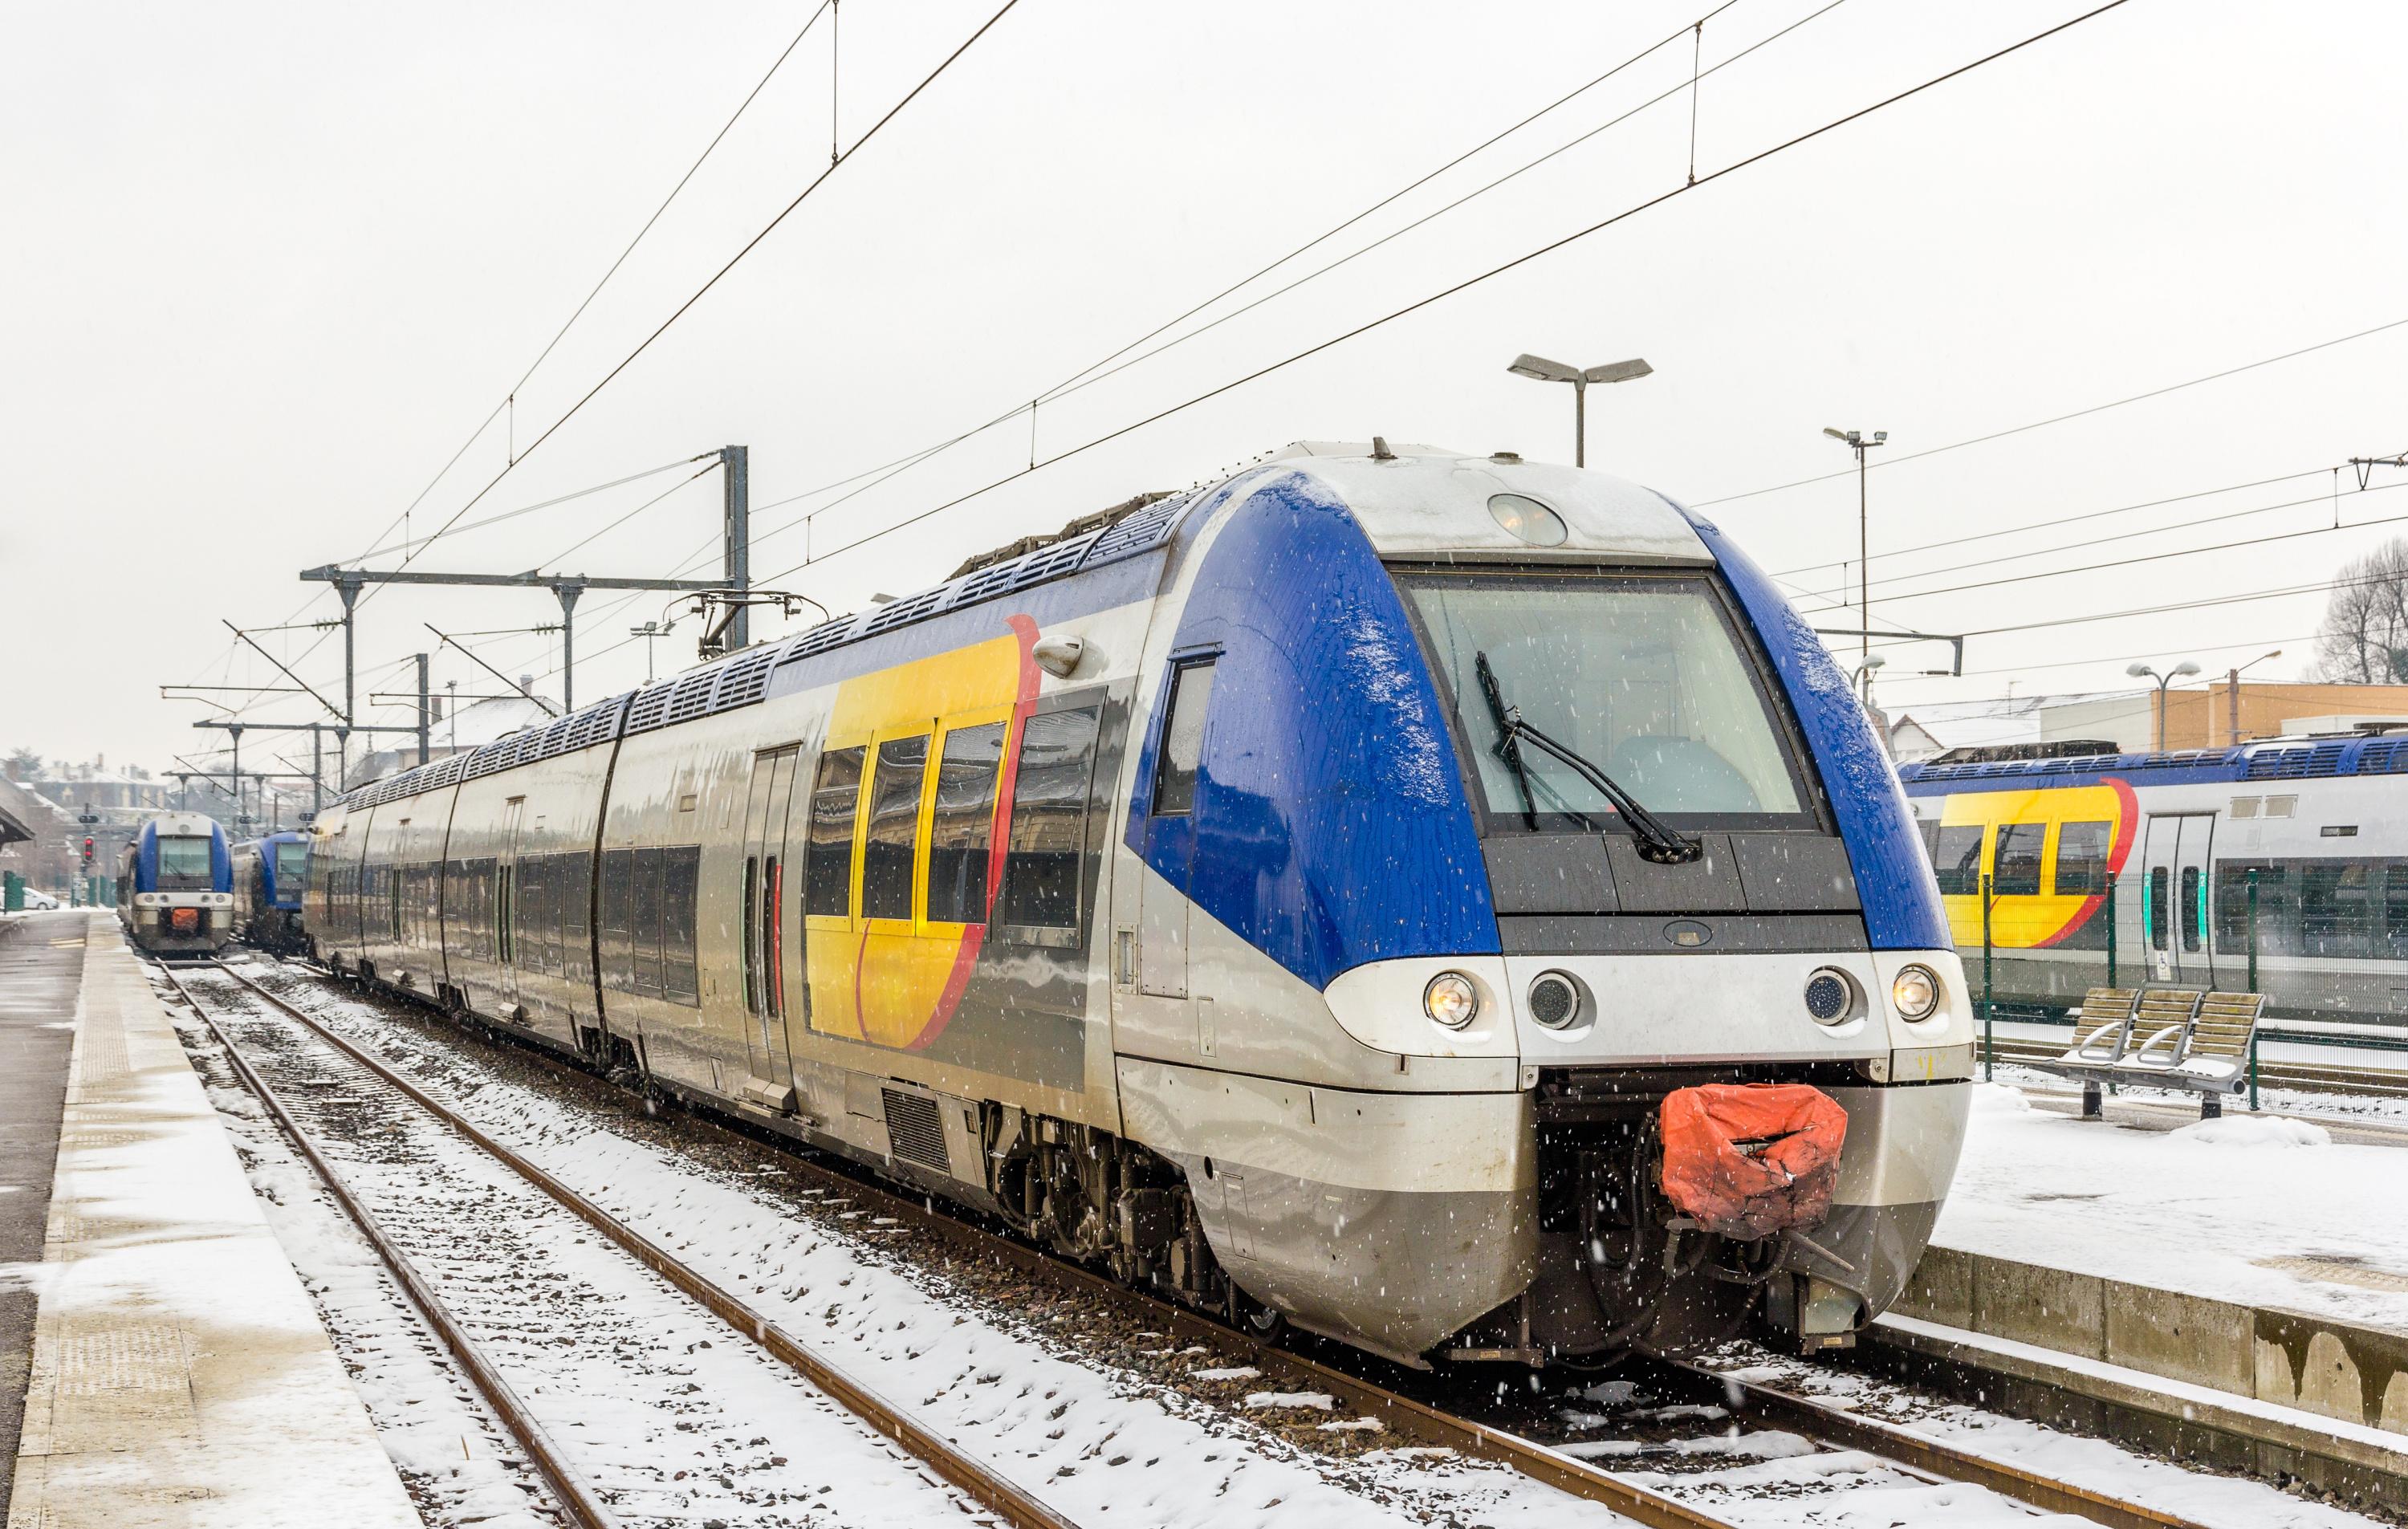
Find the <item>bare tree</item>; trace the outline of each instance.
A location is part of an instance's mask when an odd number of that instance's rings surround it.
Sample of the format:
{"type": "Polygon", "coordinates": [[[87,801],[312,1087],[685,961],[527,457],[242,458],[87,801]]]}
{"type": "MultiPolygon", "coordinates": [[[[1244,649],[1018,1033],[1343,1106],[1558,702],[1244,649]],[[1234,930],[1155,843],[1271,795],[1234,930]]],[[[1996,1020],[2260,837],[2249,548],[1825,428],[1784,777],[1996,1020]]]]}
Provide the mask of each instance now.
{"type": "Polygon", "coordinates": [[[2339,570],[2317,638],[2317,672],[2325,681],[2338,683],[2408,683],[2408,539],[2395,538],[2339,570]]]}

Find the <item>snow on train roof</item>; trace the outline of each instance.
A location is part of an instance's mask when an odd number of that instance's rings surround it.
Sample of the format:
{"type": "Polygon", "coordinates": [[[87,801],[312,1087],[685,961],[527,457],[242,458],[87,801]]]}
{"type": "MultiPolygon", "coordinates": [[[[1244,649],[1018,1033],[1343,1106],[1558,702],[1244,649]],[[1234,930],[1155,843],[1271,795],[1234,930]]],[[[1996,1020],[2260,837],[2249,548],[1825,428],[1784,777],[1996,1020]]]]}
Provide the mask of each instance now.
{"type": "Polygon", "coordinates": [[[1625,563],[1712,565],[1714,560],[1679,508],[1654,490],[1596,470],[1525,461],[1509,452],[1477,457],[1433,446],[1388,445],[1384,458],[1369,443],[1298,442],[1267,460],[1292,464],[1336,488],[1382,556],[1411,557],[1442,553],[1450,559],[1591,560],[1602,554],[1625,563]],[[1539,548],[1509,533],[1490,512],[1489,500],[1499,493],[1532,496],[1557,512],[1569,533],[1561,547],[1539,548]]]}

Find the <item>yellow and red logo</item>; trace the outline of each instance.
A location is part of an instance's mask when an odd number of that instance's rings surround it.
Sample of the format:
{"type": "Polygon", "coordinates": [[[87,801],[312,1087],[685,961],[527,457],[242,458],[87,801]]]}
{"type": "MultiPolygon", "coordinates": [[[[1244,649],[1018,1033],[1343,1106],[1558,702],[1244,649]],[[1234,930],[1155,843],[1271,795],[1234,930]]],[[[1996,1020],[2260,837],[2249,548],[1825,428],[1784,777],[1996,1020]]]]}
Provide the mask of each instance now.
{"type": "Polygon", "coordinates": [[[1023,729],[1040,683],[1032,650],[1039,633],[1031,617],[1009,617],[1010,635],[844,681],[838,685],[824,746],[830,751],[865,746],[867,760],[888,740],[927,739],[926,764],[918,807],[910,918],[863,918],[861,844],[870,817],[872,768],[865,766],[857,806],[848,915],[808,916],[805,972],[810,997],[810,1026],[819,1033],[899,1049],[923,1049],[952,1021],[982,947],[987,924],[929,921],[926,915],[926,862],[935,802],[934,779],[949,735],[965,728],[1008,722],[989,826],[985,906],[992,910],[1002,874],[1008,825],[1023,729]]]}
{"type": "MultiPolygon", "coordinates": [[[[1999,949],[2036,949],[2057,945],[2082,927],[2104,902],[2103,893],[2058,892],[2060,855],[2066,824],[2107,824],[2106,875],[2110,880],[2122,870],[2134,840],[2138,816],[2133,790],[2123,779],[2108,779],[2096,785],[1952,793],[1943,799],[1942,830],[1978,825],[1983,829],[1978,872],[1998,880],[1997,856],[2001,827],[2028,824],[2044,827],[2037,893],[2001,893],[1995,895],[1990,909],[1990,943],[1999,949]]],[[[1983,907],[1978,891],[1944,896],[1953,938],[1959,947],[1978,946],[1983,939],[1983,907]]]]}

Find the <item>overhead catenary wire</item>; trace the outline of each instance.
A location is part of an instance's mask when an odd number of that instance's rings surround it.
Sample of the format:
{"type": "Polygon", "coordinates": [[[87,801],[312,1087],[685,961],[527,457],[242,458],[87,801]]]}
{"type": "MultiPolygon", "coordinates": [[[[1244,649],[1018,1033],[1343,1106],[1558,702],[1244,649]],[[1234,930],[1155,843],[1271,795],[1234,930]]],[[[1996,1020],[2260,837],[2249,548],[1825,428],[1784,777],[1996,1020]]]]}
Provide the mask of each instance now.
{"type": "MultiPolygon", "coordinates": [[[[870,532],[810,561],[822,561],[896,533],[1058,463],[1082,454],[1320,354],[1570,246],[1639,215],[1732,176],[1984,66],[2008,57],[2122,7],[2128,0],[2109,0],[2023,38],[1789,137],[1702,176],[1632,205],[1603,219],[1269,364],[1043,459],[1035,467],[1018,469],[879,530],[870,532]]],[[[809,564],[798,563],[767,578],[773,583],[809,564]]]]}
{"type": "MultiPolygon", "coordinates": [[[[527,515],[641,480],[710,457],[715,462],[717,453],[705,453],[695,456],[683,457],[601,483],[591,485],[453,528],[454,536],[498,524],[527,515]]],[[[406,550],[419,543],[406,540],[374,547],[344,560],[354,565],[388,552],[406,550]]]]}
{"type": "MultiPolygon", "coordinates": [[[[1412,233],[1692,87],[1694,80],[1683,81],[1378,238],[1153,348],[1141,350],[1149,342],[1380,210],[1691,32],[1685,25],[1576,89],[1451,160],[1050,388],[1027,404],[1015,407],[978,425],[875,468],[757,507],[767,509],[859,484],[835,501],[766,530],[756,540],[765,541],[802,525],[973,437],[1025,413],[1031,426],[1030,469],[1039,466],[1035,448],[1035,415],[1038,407],[1074,394],[1202,336],[1412,233]]],[[[1836,8],[1843,0],[1828,2],[1702,72],[1712,76],[1836,8]]],[[[1695,24],[1720,14],[1738,0],[1726,0],[1695,24]]]]}
{"type": "MultiPolygon", "coordinates": [[[[1870,464],[1866,470],[1874,471],[2052,426],[2219,380],[2378,335],[2408,324],[2408,316],[2188,379],[2016,426],[1916,451],[1903,453],[1870,464]]],[[[1852,466],[1757,489],[1691,503],[1694,509],[1724,505],[1854,475],[1858,470],[1852,466]]]]}
{"type": "MultiPolygon", "coordinates": [[[[2179,523],[2118,533],[2016,552],[1996,554],[1990,558],[1892,575],[1870,581],[1870,588],[1894,600],[1975,589],[2068,573],[2084,572],[2160,558],[2254,545],[2259,541],[2286,539],[2307,532],[2278,533],[2269,536],[2130,557],[2105,564],[2086,564],[2065,569],[2050,569],[1930,590],[1897,590],[1902,582],[2152,536],[2192,532],[2201,527],[2311,506],[2324,507],[2327,495],[2320,493],[2200,518],[2179,523]]],[[[2386,522],[2376,521],[2315,526],[2311,531],[2327,533],[2386,522]]],[[[2360,493],[2381,493],[2384,488],[2371,488],[2360,493]]]]}
{"type": "Polygon", "coordinates": [[[538,435],[519,456],[469,498],[436,534],[438,537],[495,487],[517,465],[543,445],[615,380],[790,217],[809,198],[1017,6],[1020,0],[1004,0],[1004,4],[844,150],[759,231],[652,331],[538,435]]]}

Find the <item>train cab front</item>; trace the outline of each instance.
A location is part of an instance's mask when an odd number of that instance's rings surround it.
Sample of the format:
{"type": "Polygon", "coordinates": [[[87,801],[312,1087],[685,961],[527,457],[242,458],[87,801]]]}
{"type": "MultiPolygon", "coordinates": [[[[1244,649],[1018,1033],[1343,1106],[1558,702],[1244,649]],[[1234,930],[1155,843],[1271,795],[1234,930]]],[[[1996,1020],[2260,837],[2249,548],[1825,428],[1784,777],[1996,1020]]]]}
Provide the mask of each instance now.
{"type": "MultiPolygon", "coordinates": [[[[1837,666],[1759,573],[1699,521],[1692,554],[1637,564],[1437,561],[1391,564],[1447,709],[1489,879],[1502,954],[1457,974],[1472,998],[1505,1009],[1533,1096],[1537,1277],[1527,1293],[1456,1338],[1456,1351],[1541,1358],[1639,1347],[1678,1352],[1757,1322],[1799,1350],[1841,1344],[1898,1296],[1922,1252],[1958,1157],[1972,1071],[1971,1003],[1895,780],[1837,666]]],[[[1492,513],[1556,535],[1542,489],[1492,513]]]]}

